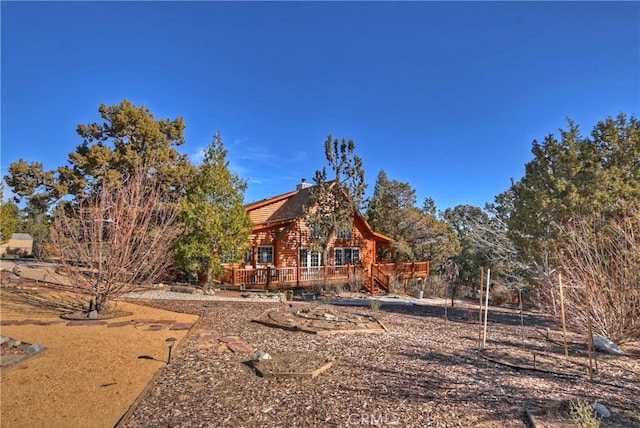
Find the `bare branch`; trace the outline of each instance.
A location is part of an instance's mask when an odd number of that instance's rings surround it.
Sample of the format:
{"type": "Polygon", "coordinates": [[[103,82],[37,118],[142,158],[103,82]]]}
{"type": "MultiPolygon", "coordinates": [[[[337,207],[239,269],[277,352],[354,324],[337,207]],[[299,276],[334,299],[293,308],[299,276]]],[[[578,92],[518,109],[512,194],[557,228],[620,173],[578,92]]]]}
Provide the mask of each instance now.
{"type": "MultiPolygon", "coordinates": [[[[568,321],[571,326],[584,330],[587,322],[587,312],[590,308],[594,331],[600,335],[616,341],[633,340],[640,338],[640,209],[622,205],[611,211],[601,212],[591,217],[569,222],[563,226],[557,252],[558,267],[557,272],[562,274],[563,283],[567,285],[565,295],[568,321]]],[[[541,299],[546,303],[558,297],[557,275],[547,275],[541,282],[541,299]]]]}
{"type": "Polygon", "coordinates": [[[169,249],[178,232],[176,221],[176,207],[163,202],[159,188],[145,172],[139,171],[125,180],[122,187],[118,187],[112,182],[104,181],[98,194],[86,195],[74,203],[68,203],[57,210],[51,233],[52,242],[61,261],[63,268],[77,286],[91,295],[98,311],[106,310],[107,301],[124,293],[134,284],[153,282],[161,276],[172,261],[172,255],[169,249]]]}

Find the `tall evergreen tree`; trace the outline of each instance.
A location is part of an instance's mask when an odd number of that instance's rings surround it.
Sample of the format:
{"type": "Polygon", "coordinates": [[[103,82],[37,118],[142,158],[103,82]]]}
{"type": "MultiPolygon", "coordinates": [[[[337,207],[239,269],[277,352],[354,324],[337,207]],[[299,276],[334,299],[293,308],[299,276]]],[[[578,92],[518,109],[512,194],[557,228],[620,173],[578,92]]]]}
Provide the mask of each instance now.
{"type": "Polygon", "coordinates": [[[20,231],[30,234],[33,239],[33,252],[36,257],[46,256],[51,248],[50,243],[50,228],[52,223],[52,219],[46,207],[41,205],[38,200],[29,199],[24,208],[20,210],[20,221],[18,227],[20,231]]]}
{"type": "Polygon", "coordinates": [[[490,220],[488,214],[481,208],[469,205],[458,205],[452,209],[447,207],[442,216],[455,231],[460,242],[461,248],[460,252],[454,259],[459,268],[459,277],[462,282],[467,283],[476,283],[480,268],[489,266],[488,252],[481,246],[477,239],[477,229],[482,225],[488,225],[490,220]]]}
{"type": "Polygon", "coordinates": [[[325,143],[325,156],[328,163],[333,172],[333,177],[329,179],[326,167],[315,172],[315,185],[310,192],[309,206],[305,207],[306,214],[314,239],[314,245],[322,254],[324,265],[328,259],[328,247],[337,234],[352,230],[355,213],[360,211],[363,203],[366,187],[363,165],[361,158],[355,154],[355,142],[351,140],[338,140],[329,135],[325,143]]]}
{"type": "Polygon", "coordinates": [[[433,266],[437,267],[459,252],[459,244],[454,232],[447,223],[437,218],[435,204],[432,198],[426,198],[422,210],[416,207],[417,198],[416,192],[409,184],[389,179],[382,169],[377,178],[373,195],[368,204],[367,218],[373,229],[389,236],[395,240],[394,245],[395,258],[399,260],[430,260],[433,266]]]}
{"type": "Polygon", "coordinates": [[[194,172],[194,168],[186,156],[179,153],[175,148],[185,143],[183,134],[185,127],[183,118],[169,119],[155,119],[154,115],[145,107],[137,107],[127,100],[117,105],[100,105],[99,112],[104,123],[79,124],[76,131],[82,139],[82,143],[76,147],[76,151],[69,154],[69,164],[49,171],[45,170],[43,164],[38,162],[29,163],[22,159],[11,164],[5,180],[18,198],[25,198],[35,205],[49,207],[61,198],[68,195],[79,197],[87,193],[96,193],[104,176],[112,183],[116,183],[140,168],[146,169],[161,185],[161,190],[167,197],[176,200],[183,195],[194,172]]]}
{"type": "Polygon", "coordinates": [[[17,230],[19,219],[19,208],[11,201],[4,201],[4,197],[3,193],[4,187],[0,182],[0,244],[8,241],[17,230]]]}
{"type": "Polygon", "coordinates": [[[243,206],[246,183],[229,170],[226,150],[219,132],[215,132],[212,143],[206,148],[203,162],[194,178],[193,184],[183,201],[179,220],[184,228],[183,234],[177,239],[174,251],[177,263],[188,273],[206,273],[208,284],[211,278],[218,278],[222,272],[222,261],[231,263],[240,261],[244,255],[243,250],[253,227],[243,206]]]}
{"type": "Polygon", "coordinates": [[[616,206],[619,201],[640,201],[640,122],[634,117],[628,118],[623,113],[614,118],[609,117],[597,123],[590,137],[582,136],[577,125],[570,119],[568,129],[560,131],[560,140],[550,134],[540,143],[534,140],[532,150],[534,158],[526,164],[524,178],[512,184],[511,188],[496,197],[497,213],[509,228],[510,236],[519,248],[540,266],[546,263],[546,256],[552,252],[562,226],[572,219],[583,218],[598,210],[616,206]]]}
{"type": "Polygon", "coordinates": [[[410,209],[415,207],[417,199],[415,190],[407,183],[403,183],[396,180],[390,180],[384,170],[381,170],[377,177],[372,198],[368,202],[367,213],[367,219],[372,228],[378,232],[394,237],[399,236],[398,223],[399,217],[403,211],[410,209]]]}

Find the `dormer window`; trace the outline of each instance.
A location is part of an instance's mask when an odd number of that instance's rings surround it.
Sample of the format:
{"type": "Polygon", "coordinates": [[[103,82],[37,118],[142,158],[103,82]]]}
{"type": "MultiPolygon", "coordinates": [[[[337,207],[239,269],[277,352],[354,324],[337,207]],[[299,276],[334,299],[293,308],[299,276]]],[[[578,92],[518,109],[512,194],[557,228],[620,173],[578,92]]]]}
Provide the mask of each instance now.
{"type": "Polygon", "coordinates": [[[350,228],[349,230],[343,231],[340,232],[336,234],[336,238],[341,239],[352,239],[353,236],[353,232],[350,228]]]}

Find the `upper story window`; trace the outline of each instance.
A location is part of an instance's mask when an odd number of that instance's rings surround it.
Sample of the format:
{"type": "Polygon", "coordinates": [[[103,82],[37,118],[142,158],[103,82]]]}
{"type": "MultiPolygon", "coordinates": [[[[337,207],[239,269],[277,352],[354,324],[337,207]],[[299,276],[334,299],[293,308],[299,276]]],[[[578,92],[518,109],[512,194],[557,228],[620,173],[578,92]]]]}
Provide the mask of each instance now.
{"type": "Polygon", "coordinates": [[[312,225],[310,225],[310,233],[312,238],[319,238],[321,237],[321,233],[320,229],[316,226],[312,225]]]}
{"type": "Polygon", "coordinates": [[[273,264],[274,260],[273,246],[259,246],[257,249],[257,263],[262,264],[273,264]]]}
{"type": "Polygon", "coordinates": [[[341,239],[350,239],[353,237],[353,233],[352,229],[348,229],[350,230],[343,231],[336,234],[336,238],[341,239]]]}
{"type": "MultiPolygon", "coordinates": [[[[323,230],[323,228],[316,225],[310,224],[310,233],[312,238],[320,238],[324,236],[324,233],[328,233],[328,229],[323,230]]],[[[348,230],[337,232],[335,237],[339,239],[349,239],[353,238],[353,229],[348,229],[348,230]]]]}

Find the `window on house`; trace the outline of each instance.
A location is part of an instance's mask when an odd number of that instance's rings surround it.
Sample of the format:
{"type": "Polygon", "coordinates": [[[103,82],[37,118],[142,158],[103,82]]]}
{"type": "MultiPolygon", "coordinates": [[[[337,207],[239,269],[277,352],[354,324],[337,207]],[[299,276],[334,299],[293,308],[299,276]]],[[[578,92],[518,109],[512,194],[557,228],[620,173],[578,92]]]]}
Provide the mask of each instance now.
{"type": "Polygon", "coordinates": [[[273,251],[273,247],[271,246],[259,246],[257,250],[258,250],[257,257],[258,258],[257,262],[260,264],[272,264],[274,261],[273,251]]]}
{"type": "Polygon", "coordinates": [[[334,248],[334,265],[339,266],[356,264],[360,259],[360,248],[334,248]]]}
{"type": "Polygon", "coordinates": [[[320,228],[316,227],[318,226],[310,225],[310,229],[311,237],[316,239],[321,237],[321,235],[320,228]]]}
{"type": "Polygon", "coordinates": [[[252,264],[253,262],[253,248],[248,248],[245,253],[244,259],[244,263],[247,264],[252,264]]]}
{"type": "Polygon", "coordinates": [[[336,234],[336,238],[341,239],[351,239],[353,236],[352,230],[350,228],[349,230],[343,231],[340,232],[336,234]]]}

